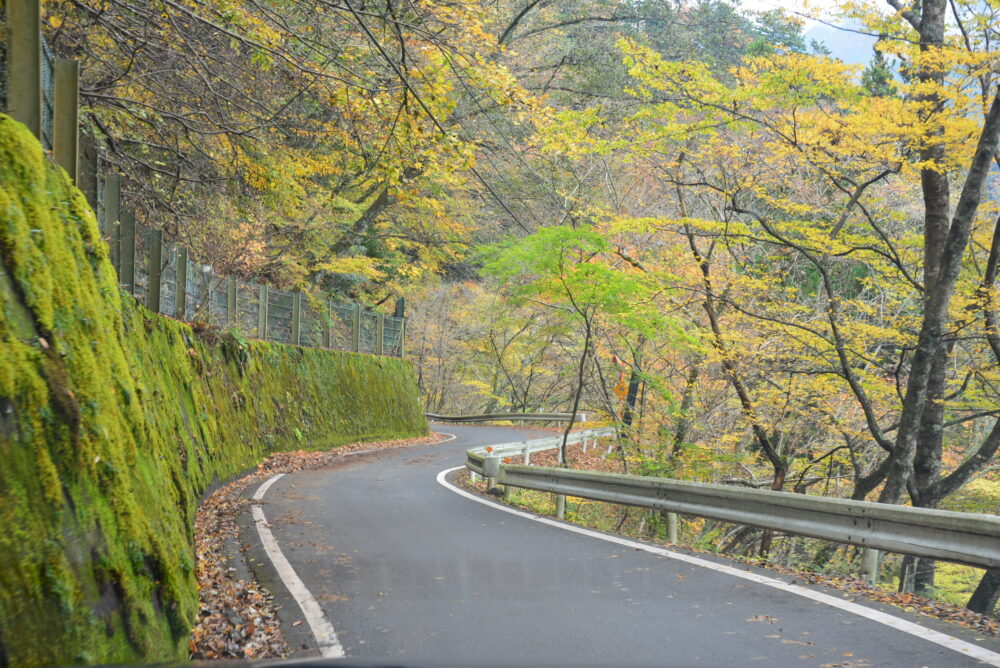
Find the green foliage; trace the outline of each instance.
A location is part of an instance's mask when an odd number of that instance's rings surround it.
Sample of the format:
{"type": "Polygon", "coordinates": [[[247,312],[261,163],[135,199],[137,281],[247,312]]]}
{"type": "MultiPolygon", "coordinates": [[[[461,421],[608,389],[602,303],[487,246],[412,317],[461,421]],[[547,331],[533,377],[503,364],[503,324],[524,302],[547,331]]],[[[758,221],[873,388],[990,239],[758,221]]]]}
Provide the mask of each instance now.
{"type": "Polygon", "coordinates": [[[149,313],[120,292],[93,214],[62,171],[53,167],[27,129],[5,116],[0,116],[0,367],[0,571],[0,662],[23,666],[182,660],[186,655],[188,632],[199,609],[194,570],[192,525],[199,497],[209,485],[250,468],[272,451],[299,448],[321,449],[361,440],[415,436],[426,432],[410,365],[405,361],[247,341],[231,336],[216,344],[199,339],[187,325],[149,313]]]}
{"type": "Polygon", "coordinates": [[[514,299],[543,301],[568,313],[597,313],[636,332],[652,337],[666,328],[680,336],[683,331],[653,303],[659,292],[655,283],[645,274],[616,266],[611,262],[613,249],[607,238],[594,228],[587,226],[573,227],[562,225],[542,228],[530,236],[488,249],[485,254],[485,271],[505,282],[514,299]]]}
{"type": "Polygon", "coordinates": [[[876,49],[872,60],[862,74],[862,85],[869,95],[875,97],[890,97],[896,95],[897,90],[894,84],[893,72],[882,53],[876,49]]]}

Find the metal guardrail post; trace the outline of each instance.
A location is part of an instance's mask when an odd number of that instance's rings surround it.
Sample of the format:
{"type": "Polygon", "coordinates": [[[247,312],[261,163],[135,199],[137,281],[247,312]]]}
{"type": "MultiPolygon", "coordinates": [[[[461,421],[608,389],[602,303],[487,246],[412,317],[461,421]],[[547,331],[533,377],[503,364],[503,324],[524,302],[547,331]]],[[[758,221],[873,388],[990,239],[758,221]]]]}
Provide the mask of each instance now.
{"type": "Polygon", "coordinates": [[[175,318],[186,319],[187,286],[188,264],[188,252],[186,248],[178,247],[176,255],[176,266],[175,273],[176,277],[175,296],[175,318]]]}
{"type": "Polygon", "coordinates": [[[496,481],[500,473],[500,457],[492,452],[489,452],[484,459],[484,472],[487,482],[487,490],[491,489],[496,486],[496,481]]]}
{"type": "Polygon", "coordinates": [[[678,535],[678,514],[673,512],[668,512],[666,517],[667,521],[667,539],[670,544],[678,544],[679,540],[678,535]]]}
{"type": "Polygon", "coordinates": [[[120,240],[121,192],[121,174],[110,174],[106,177],[104,189],[104,233],[109,239],[109,253],[116,272],[120,272],[121,263],[120,240]]]}
{"type": "Polygon", "coordinates": [[[258,302],[258,336],[262,341],[267,341],[268,329],[268,285],[261,285],[259,289],[258,302]]]}
{"type": "Polygon", "coordinates": [[[7,56],[8,60],[7,103],[9,115],[26,126],[38,139],[42,140],[41,41],[40,0],[7,0],[8,41],[7,56]]]}
{"type": "Polygon", "coordinates": [[[121,263],[119,274],[119,282],[125,286],[130,294],[135,294],[135,267],[136,231],[134,211],[124,209],[119,216],[120,228],[120,241],[121,263]]]}
{"type": "Polygon", "coordinates": [[[878,579],[879,572],[880,554],[879,550],[868,548],[863,548],[862,553],[862,577],[870,584],[876,584],[878,579]]]}
{"type": "Polygon", "coordinates": [[[156,313],[160,313],[161,301],[161,288],[162,254],[163,247],[162,230],[154,229],[150,233],[151,246],[149,250],[147,298],[147,308],[156,313]]]}
{"type": "Polygon", "coordinates": [[[238,285],[236,280],[229,278],[227,281],[227,324],[231,326],[238,321],[238,285]]]}
{"type": "Polygon", "coordinates": [[[71,59],[57,59],[54,64],[53,134],[53,153],[57,163],[65,169],[73,183],[77,183],[79,160],[79,62],[71,59]]]}
{"type": "Polygon", "coordinates": [[[556,508],[556,517],[559,519],[564,519],[565,515],[566,503],[566,494],[555,494],[556,508]]]}
{"type": "Polygon", "coordinates": [[[291,335],[291,343],[295,345],[301,345],[301,310],[302,293],[297,290],[292,293],[291,335]]]}

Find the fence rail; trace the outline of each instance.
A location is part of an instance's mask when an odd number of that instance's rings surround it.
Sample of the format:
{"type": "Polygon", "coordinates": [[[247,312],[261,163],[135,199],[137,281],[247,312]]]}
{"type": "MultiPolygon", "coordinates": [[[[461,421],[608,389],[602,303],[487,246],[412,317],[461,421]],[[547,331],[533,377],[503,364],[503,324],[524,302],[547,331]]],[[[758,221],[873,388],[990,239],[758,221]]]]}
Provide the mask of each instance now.
{"type": "Polygon", "coordinates": [[[0,6],[9,39],[0,40],[0,108],[29,128],[83,191],[97,213],[121,286],[149,309],[182,320],[237,327],[251,337],[275,342],[403,357],[406,327],[400,303],[394,316],[363,310],[359,305],[308,296],[298,291],[283,291],[221,275],[211,265],[175,243],[164,241],[161,230],[137,224],[134,213],[122,204],[120,174],[103,174],[95,144],[91,142],[81,156],[79,137],[79,70],[76,61],[56,58],[41,32],[39,0],[8,0],[0,6]]]}
{"type": "MultiPolygon", "coordinates": [[[[494,446],[491,453],[479,448],[468,450],[466,467],[471,471],[486,476],[497,484],[595,500],[710,518],[875,549],[987,568],[1000,568],[1000,516],[918,508],[659,478],[504,463],[504,459],[516,451],[515,445],[526,454],[550,438],[522,443],[494,446]]],[[[584,431],[576,442],[588,437],[584,431]]]]}

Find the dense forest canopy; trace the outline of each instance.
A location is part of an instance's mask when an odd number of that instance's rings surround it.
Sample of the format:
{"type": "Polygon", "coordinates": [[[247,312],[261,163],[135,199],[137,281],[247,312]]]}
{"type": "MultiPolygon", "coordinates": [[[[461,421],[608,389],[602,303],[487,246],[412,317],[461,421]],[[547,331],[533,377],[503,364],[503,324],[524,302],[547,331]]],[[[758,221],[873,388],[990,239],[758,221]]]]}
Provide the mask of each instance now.
{"type": "MultiPolygon", "coordinates": [[[[798,15],[752,12],[721,0],[663,2],[654,0],[375,0],[46,0],[46,35],[57,53],[82,59],[85,126],[110,165],[127,175],[127,193],[143,219],[213,258],[220,269],[279,284],[369,298],[409,297],[411,348],[429,411],[595,410],[628,429],[621,462],[627,471],[938,507],[995,477],[1000,435],[1000,288],[1000,181],[997,177],[999,7],[993,0],[845,1],[837,17],[877,41],[867,68],[845,64],[805,37],[798,15]]],[[[770,535],[740,537],[747,549],[770,552],[770,535]]],[[[925,563],[917,576],[917,589],[933,585],[933,570],[925,563]]],[[[979,601],[977,609],[993,609],[996,587],[979,601]]]]}

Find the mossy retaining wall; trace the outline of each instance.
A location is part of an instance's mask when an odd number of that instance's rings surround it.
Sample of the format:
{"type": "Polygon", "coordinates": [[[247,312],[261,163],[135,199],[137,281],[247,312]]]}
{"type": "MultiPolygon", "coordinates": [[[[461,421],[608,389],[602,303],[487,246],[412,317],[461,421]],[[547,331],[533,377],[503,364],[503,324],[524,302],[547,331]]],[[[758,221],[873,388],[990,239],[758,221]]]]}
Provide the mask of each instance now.
{"type": "Polygon", "coordinates": [[[186,657],[189,630],[198,611],[191,528],[199,497],[208,486],[250,467],[272,451],[328,448],[354,441],[417,436],[427,432],[410,363],[402,360],[241,340],[228,334],[215,342],[194,333],[190,326],[150,313],[120,291],[94,216],[84,198],[51,163],[25,127],[0,114],[0,666],[167,661],[186,657]]]}

